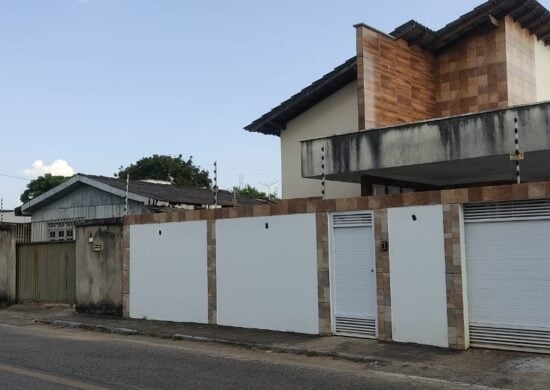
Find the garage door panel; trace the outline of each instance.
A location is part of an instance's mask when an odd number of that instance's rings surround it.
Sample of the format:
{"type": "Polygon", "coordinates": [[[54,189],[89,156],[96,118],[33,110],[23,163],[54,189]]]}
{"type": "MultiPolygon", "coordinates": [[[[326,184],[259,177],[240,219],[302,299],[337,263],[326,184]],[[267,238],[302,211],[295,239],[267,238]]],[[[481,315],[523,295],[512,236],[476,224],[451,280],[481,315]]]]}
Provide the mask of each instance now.
{"type": "Polygon", "coordinates": [[[467,286],[471,344],[475,346],[488,346],[500,348],[526,348],[531,350],[550,349],[550,230],[550,201],[530,201],[528,202],[506,202],[498,204],[470,205],[465,207],[465,234],[467,286]]]}
{"type": "Polygon", "coordinates": [[[472,223],[466,227],[468,285],[471,322],[498,325],[509,325],[539,327],[550,323],[550,221],[540,220],[538,221],[516,221],[472,223]]]}

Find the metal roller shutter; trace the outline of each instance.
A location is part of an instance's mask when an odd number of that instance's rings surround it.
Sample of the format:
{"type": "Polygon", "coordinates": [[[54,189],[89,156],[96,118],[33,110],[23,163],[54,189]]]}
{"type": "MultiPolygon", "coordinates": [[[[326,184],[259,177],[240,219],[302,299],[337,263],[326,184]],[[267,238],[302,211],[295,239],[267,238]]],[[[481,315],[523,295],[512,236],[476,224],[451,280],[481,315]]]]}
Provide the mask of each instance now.
{"type": "Polygon", "coordinates": [[[541,201],[511,202],[465,206],[465,230],[467,283],[471,345],[475,346],[517,349],[550,350],[550,201],[541,201]]]}
{"type": "Polygon", "coordinates": [[[333,296],[336,334],[376,338],[376,278],[374,256],[374,242],[372,222],[372,213],[356,213],[354,214],[341,214],[333,215],[332,223],[333,231],[332,241],[333,245],[333,296]]]}

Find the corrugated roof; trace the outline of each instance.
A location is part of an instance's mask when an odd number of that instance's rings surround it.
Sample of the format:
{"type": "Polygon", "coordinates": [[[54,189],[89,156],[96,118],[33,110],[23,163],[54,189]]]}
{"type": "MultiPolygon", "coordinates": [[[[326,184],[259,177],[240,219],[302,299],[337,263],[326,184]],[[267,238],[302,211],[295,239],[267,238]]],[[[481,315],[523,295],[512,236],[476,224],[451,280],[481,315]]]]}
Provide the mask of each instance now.
{"type": "MultiPolygon", "coordinates": [[[[141,181],[131,181],[129,185],[129,192],[151,199],[172,204],[205,205],[214,205],[214,199],[212,189],[195,188],[191,187],[178,187],[173,185],[152,183],[141,181]]],[[[115,178],[102,176],[86,175],[80,174],[84,176],[120,190],[126,190],[126,181],[115,178]]],[[[233,206],[233,193],[221,189],[218,193],[218,204],[222,206],[233,206]]],[[[268,203],[266,201],[247,198],[242,197],[238,197],[238,205],[255,205],[268,203]]]]}
{"type": "Polygon", "coordinates": [[[509,15],[535,35],[546,44],[550,44],[550,11],[539,2],[535,0],[489,0],[455,20],[436,32],[430,30],[415,21],[409,21],[390,34],[399,39],[403,39],[411,44],[415,44],[432,51],[438,51],[451,44],[489,22],[489,16],[499,19],[505,16],[509,15]],[[423,39],[418,39],[418,34],[423,28],[431,32],[423,39]]]}

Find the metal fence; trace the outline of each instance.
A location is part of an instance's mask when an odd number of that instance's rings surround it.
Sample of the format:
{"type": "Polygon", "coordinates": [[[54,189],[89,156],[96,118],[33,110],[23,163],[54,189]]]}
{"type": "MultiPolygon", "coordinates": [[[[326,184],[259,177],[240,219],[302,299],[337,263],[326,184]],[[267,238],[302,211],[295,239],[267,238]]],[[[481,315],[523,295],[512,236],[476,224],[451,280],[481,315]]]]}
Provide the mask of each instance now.
{"type": "Polygon", "coordinates": [[[17,244],[17,299],[19,303],[31,302],[42,303],[74,303],[76,294],[75,283],[76,249],[74,242],[58,242],[54,243],[17,244]]]}
{"type": "Polygon", "coordinates": [[[15,224],[16,238],[16,242],[19,243],[27,243],[31,242],[31,223],[23,223],[19,224],[15,224]]]}

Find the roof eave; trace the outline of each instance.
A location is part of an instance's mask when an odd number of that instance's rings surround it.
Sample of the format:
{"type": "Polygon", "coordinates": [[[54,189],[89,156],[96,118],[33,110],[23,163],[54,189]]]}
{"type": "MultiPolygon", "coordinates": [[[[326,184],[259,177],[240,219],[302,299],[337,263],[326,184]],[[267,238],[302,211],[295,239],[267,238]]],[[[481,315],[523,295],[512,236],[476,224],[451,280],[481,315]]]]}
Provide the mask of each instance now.
{"type": "Polygon", "coordinates": [[[356,57],[354,56],[336,68],[277,106],[270,111],[243,128],[248,131],[271,135],[280,136],[281,131],[285,129],[287,123],[335,92],[357,79],[356,57]]]}

